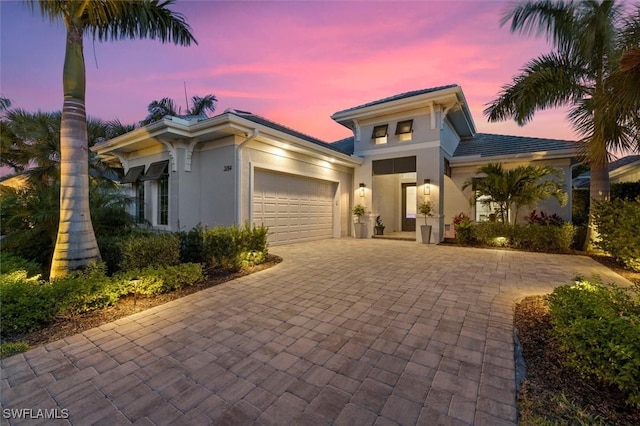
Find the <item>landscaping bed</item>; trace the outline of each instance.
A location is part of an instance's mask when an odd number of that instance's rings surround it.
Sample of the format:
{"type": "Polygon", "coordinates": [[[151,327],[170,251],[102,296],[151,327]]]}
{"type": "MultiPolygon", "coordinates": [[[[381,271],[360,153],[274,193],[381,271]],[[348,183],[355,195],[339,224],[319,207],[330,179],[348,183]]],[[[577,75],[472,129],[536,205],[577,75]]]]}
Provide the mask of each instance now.
{"type": "MultiPolygon", "coordinates": [[[[640,410],[625,402],[625,395],[616,387],[603,385],[591,377],[583,377],[573,370],[565,366],[566,356],[553,334],[548,295],[527,297],[515,306],[514,325],[517,330],[527,367],[526,378],[518,392],[519,424],[526,425],[567,424],[640,425],[640,410]]],[[[607,256],[591,256],[596,260],[602,263],[636,284],[640,286],[640,273],[627,270],[619,263],[607,256]]]]}
{"type": "Polygon", "coordinates": [[[118,319],[180,298],[185,296],[274,266],[282,261],[280,257],[273,255],[268,255],[266,261],[258,265],[244,267],[238,271],[234,272],[218,269],[209,269],[206,273],[207,279],[193,285],[169,292],[148,297],[139,296],[135,298],[131,295],[119,299],[115,305],[72,316],[56,317],[51,324],[39,330],[26,334],[9,336],[8,341],[22,341],[28,343],[30,347],[46,344],[118,319]]]}

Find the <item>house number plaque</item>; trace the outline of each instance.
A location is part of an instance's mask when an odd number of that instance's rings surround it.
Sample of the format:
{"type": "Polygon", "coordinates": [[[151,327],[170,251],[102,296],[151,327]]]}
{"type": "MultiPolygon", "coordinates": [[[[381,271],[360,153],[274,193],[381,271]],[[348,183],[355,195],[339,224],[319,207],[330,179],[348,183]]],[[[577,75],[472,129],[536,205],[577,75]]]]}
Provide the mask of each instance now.
{"type": "Polygon", "coordinates": [[[225,172],[233,170],[232,169],[232,165],[225,165],[223,170],[225,171],[225,172]]]}

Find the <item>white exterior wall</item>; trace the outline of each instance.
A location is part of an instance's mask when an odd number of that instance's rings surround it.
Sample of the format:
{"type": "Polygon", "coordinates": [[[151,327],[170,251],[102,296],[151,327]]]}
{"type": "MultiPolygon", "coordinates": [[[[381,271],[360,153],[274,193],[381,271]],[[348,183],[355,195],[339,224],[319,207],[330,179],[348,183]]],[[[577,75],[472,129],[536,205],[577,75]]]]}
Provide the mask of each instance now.
{"type": "Polygon", "coordinates": [[[183,197],[183,209],[185,213],[185,223],[189,217],[194,223],[185,224],[188,230],[199,223],[212,227],[217,226],[229,226],[236,223],[235,210],[235,149],[233,136],[210,143],[200,144],[192,159],[192,168],[194,176],[190,180],[194,186],[188,190],[188,194],[193,194],[197,200],[192,197],[183,197]]]}
{"type": "MultiPolygon", "coordinates": [[[[415,149],[414,145],[427,143],[433,145],[439,143],[440,130],[438,125],[434,128],[431,127],[431,115],[428,108],[418,110],[414,110],[399,114],[384,115],[371,120],[365,120],[359,122],[358,133],[361,138],[354,141],[354,155],[361,156],[382,154],[383,155],[392,152],[396,152],[415,149]],[[395,135],[396,128],[398,121],[403,121],[413,119],[413,131],[411,140],[401,141],[399,135],[395,135]],[[371,138],[374,126],[388,124],[388,130],[387,143],[383,144],[376,144],[374,139],[371,138]]],[[[408,156],[410,154],[405,155],[393,155],[397,157],[408,156]]]]}
{"type": "Polygon", "coordinates": [[[241,149],[241,174],[239,195],[240,199],[240,209],[241,223],[246,220],[253,221],[252,208],[253,180],[256,170],[268,170],[333,182],[337,184],[337,188],[334,203],[334,237],[344,237],[349,235],[351,189],[353,186],[352,173],[351,169],[300,153],[282,149],[262,142],[258,139],[251,142],[241,149]]]}

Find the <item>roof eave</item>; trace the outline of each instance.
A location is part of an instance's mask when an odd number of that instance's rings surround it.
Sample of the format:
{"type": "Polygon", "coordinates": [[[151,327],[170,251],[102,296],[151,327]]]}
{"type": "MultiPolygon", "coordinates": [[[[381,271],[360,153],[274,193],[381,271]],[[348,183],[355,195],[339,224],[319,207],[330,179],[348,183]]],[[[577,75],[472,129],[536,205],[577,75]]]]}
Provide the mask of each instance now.
{"type": "Polygon", "coordinates": [[[571,149],[562,149],[564,150],[542,151],[525,153],[496,155],[492,156],[471,155],[467,156],[453,157],[449,160],[452,167],[453,166],[465,166],[485,164],[491,162],[520,161],[534,161],[556,159],[574,158],[577,155],[575,150],[571,149]]]}
{"type": "MultiPolygon", "coordinates": [[[[392,113],[396,111],[414,107],[424,107],[426,102],[435,102],[450,99],[452,95],[456,97],[456,101],[460,101],[457,95],[462,93],[459,85],[434,92],[431,92],[400,99],[393,100],[377,104],[354,109],[349,109],[336,112],[330,117],[335,121],[349,128],[351,128],[354,119],[362,118],[366,118],[384,113],[392,113]]],[[[461,99],[464,100],[464,95],[461,99]]]]}

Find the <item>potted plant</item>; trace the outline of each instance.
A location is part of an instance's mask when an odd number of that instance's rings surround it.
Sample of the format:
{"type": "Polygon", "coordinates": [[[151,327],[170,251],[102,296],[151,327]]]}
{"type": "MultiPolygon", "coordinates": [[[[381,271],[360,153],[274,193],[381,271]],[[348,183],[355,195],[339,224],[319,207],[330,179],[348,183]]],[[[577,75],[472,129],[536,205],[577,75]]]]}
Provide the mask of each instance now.
{"type": "Polygon", "coordinates": [[[358,204],[353,207],[352,213],[356,218],[356,222],[354,223],[355,233],[355,238],[366,238],[366,224],[361,222],[361,218],[366,214],[365,206],[358,204]]]}
{"type": "Polygon", "coordinates": [[[425,217],[425,224],[421,226],[422,243],[427,244],[430,242],[431,236],[432,226],[427,224],[427,218],[432,216],[433,208],[432,201],[426,200],[418,205],[418,211],[421,215],[425,217]]]}
{"type": "Polygon", "coordinates": [[[381,217],[379,214],[376,218],[376,223],[374,229],[374,234],[377,235],[384,235],[384,231],[385,227],[381,219],[381,217]]]}

